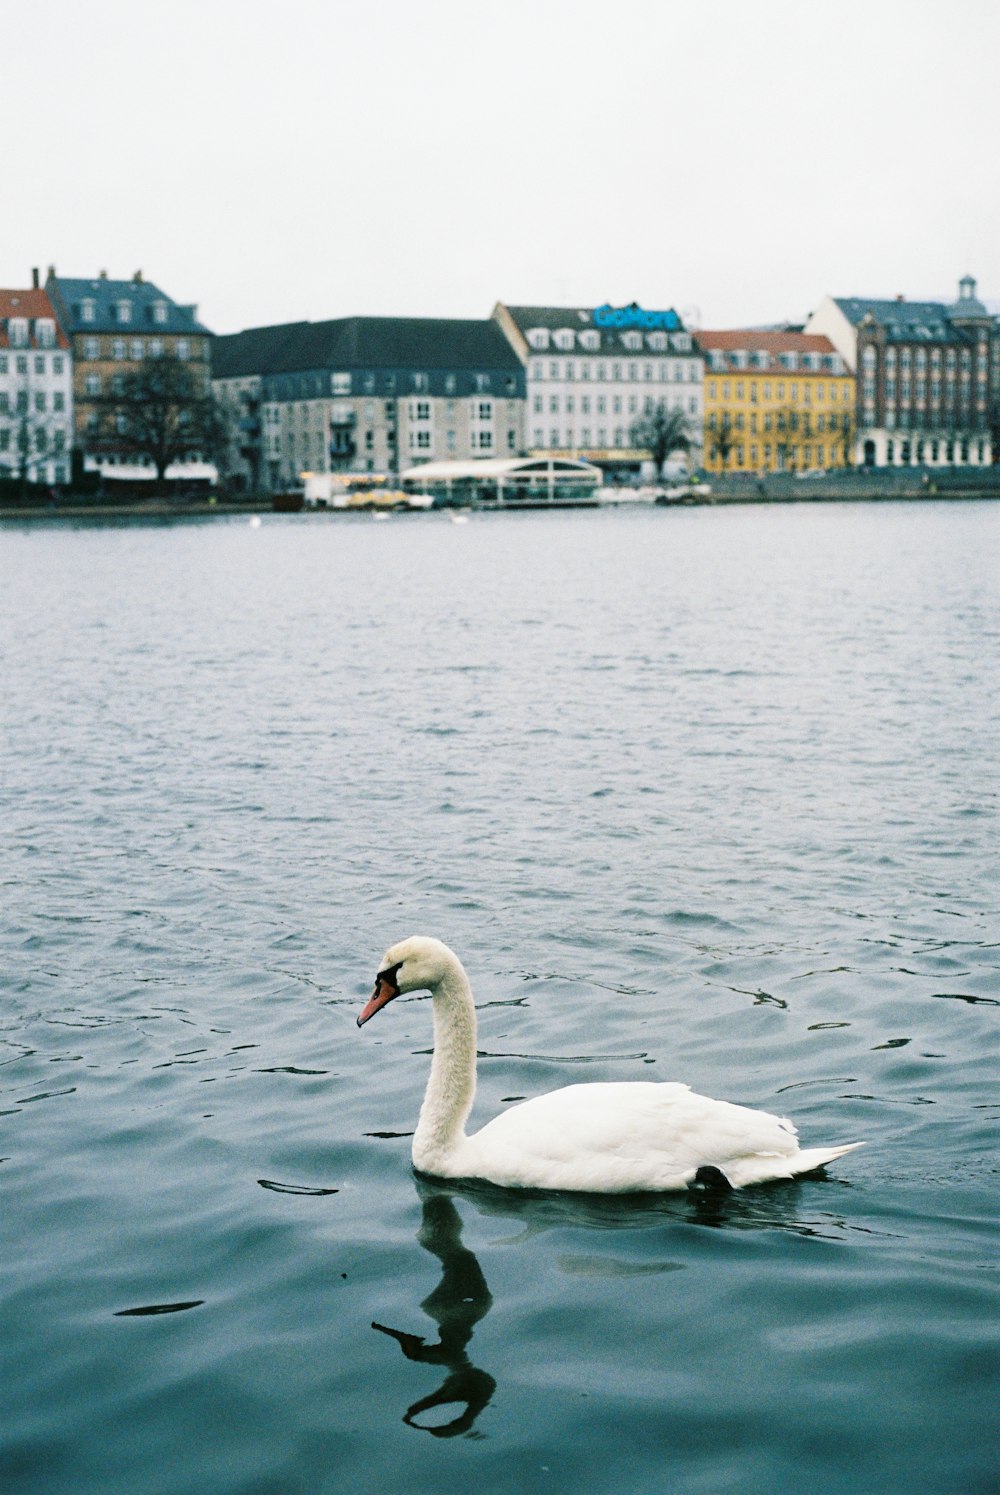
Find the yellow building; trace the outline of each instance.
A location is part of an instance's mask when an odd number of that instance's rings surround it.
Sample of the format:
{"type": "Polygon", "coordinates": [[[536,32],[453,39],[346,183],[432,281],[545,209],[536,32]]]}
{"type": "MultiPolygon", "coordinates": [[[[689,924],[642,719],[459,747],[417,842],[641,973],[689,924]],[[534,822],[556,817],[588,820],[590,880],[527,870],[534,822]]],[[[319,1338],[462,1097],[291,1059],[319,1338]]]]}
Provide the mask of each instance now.
{"type": "Polygon", "coordinates": [[[800,471],[841,467],[851,464],[855,431],[855,379],[827,337],[791,332],[736,331],[701,331],[696,336],[705,358],[704,466],[711,473],[800,471]]]}

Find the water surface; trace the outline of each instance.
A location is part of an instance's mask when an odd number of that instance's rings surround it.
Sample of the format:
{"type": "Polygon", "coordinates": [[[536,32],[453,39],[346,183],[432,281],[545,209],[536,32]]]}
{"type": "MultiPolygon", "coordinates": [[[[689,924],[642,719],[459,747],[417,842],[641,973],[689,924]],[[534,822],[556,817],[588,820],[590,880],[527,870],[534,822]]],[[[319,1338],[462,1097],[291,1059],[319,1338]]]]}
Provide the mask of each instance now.
{"type": "Polygon", "coordinates": [[[275,518],[158,525],[46,525],[0,529],[0,665],[3,681],[3,1002],[0,1008],[0,1486],[7,1495],[315,1495],[319,1492],[572,1492],[576,1495],[982,1495],[996,1488],[995,1263],[998,974],[997,759],[1000,721],[1000,505],[902,504],[515,515],[275,518]],[[408,1145],[426,1079],[431,1015],[424,999],[401,1000],[359,1033],[354,1022],[385,946],[416,930],[444,938],[464,957],[480,1004],[479,1120],[519,1098],[582,1079],[683,1079],[707,1093],[789,1114],[807,1142],[867,1141],[823,1176],[719,1198],[581,1199],[438,1187],[413,1178],[408,1145]]]}

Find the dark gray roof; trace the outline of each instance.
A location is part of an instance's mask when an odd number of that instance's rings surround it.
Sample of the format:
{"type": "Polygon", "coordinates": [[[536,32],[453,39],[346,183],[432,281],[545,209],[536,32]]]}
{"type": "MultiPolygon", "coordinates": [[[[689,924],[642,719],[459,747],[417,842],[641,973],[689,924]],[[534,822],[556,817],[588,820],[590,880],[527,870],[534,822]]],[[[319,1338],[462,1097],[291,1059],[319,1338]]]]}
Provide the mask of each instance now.
{"type": "Polygon", "coordinates": [[[297,346],[303,332],[310,324],[306,322],[295,323],[249,329],[233,334],[215,336],[212,345],[212,378],[245,377],[283,371],[294,366],[282,362],[285,348],[293,349],[297,346]]]}
{"type": "Polygon", "coordinates": [[[592,318],[594,308],[565,308],[534,306],[521,306],[507,305],[506,309],[519,329],[523,332],[533,328],[545,328],[551,330],[571,328],[575,331],[588,330],[594,326],[592,318]]]}
{"type": "Polygon", "coordinates": [[[987,316],[986,311],[964,311],[973,303],[965,301],[953,307],[939,302],[906,301],[897,299],[887,300],[864,298],[835,298],[836,303],[851,323],[858,327],[868,315],[885,329],[890,340],[912,341],[916,339],[960,342],[964,340],[963,333],[952,321],[952,315],[987,316]]]}
{"type": "Polygon", "coordinates": [[[113,280],[102,276],[94,279],[80,279],[49,275],[45,288],[53,303],[60,323],[67,332],[122,333],[211,334],[209,329],[197,320],[195,306],[182,306],[170,299],[154,283],[143,280],[113,280]],[[119,321],[116,311],[116,303],[130,302],[131,316],[128,322],[119,321]],[[166,307],[165,320],[155,320],[154,305],[158,303],[166,307]],[[93,317],[84,321],[82,307],[86,301],[93,303],[93,317]]]}
{"type": "Polygon", "coordinates": [[[521,370],[521,362],[497,325],[492,320],[372,317],[352,317],[318,323],[304,322],[252,329],[215,338],[213,346],[213,376],[217,378],[317,370],[344,370],[381,368],[426,370],[441,369],[521,370]]]}

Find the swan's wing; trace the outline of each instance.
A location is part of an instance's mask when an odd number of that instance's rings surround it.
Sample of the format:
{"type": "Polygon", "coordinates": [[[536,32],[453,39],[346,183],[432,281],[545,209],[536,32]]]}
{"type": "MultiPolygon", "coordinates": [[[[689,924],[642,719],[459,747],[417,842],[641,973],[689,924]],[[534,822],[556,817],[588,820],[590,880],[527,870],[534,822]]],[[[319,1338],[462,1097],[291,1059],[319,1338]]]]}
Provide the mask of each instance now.
{"type": "Polygon", "coordinates": [[[513,1107],[466,1141],[462,1166],[499,1183],[532,1187],[606,1191],[612,1190],[681,1188],[691,1181],[700,1165],[714,1165],[731,1176],[739,1161],[763,1156],[779,1162],[798,1153],[797,1135],[791,1123],[770,1114],[699,1096],[682,1084],[634,1083],[574,1085],[513,1107]]]}

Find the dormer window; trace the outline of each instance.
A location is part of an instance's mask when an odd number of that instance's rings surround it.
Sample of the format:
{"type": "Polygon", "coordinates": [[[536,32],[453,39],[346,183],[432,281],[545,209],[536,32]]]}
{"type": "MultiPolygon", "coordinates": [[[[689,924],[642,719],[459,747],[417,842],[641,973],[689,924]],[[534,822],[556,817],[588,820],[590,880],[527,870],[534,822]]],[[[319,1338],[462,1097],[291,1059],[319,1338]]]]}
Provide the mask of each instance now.
{"type": "Polygon", "coordinates": [[[666,334],[662,332],[654,332],[649,334],[647,340],[649,348],[653,351],[658,352],[665,352],[668,346],[668,339],[666,334]]]}
{"type": "Polygon", "coordinates": [[[732,358],[734,367],[738,369],[746,369],[748,365],[748,356],[746,351],[742,349],[737,349],[732,351],[732,358]]]}
{"type": "Polygon", "coordinates": [[[48,348],[54,347],[56,341],[54,321],[50,318],[38,318],[35,323],[35,337],[37,346],[48,348]]]}
{"type": "Polygon", "coordinates": [[[789,351],[781,355],[781,362],[784,368],[788,370],[793,371],[798,368],[798,356],[796,352],[789,351]]]}
{"type": "Polygon", "coordinates": [[[563,351],[570,351],[574,348],[575,342],[575,336],[573,331],[569,329],[560,329],[555,332],[553,340],[557,348],[563,351]]]}
{"type": "Polygon", "coordinates": [[[692,344],[690,335],[686,333],[679,333],[673,335],[672,343],[675,350],[679,352],[687,352],[691,351],[692,344]]]}
{"type": "Polygon", "coordinates": [[[592,329],[588,329],[579,334],[579,340],[582,347],[589,351],[597,351],[600,347],[600,335],[598,331],[592,329]]]}
{"type": "Polygon", "coordinates": [[[126,324],[131,322],[132,305],[130,301],[123,299],[115,303],[115,313],[117,322],[121,324],[126,324]]]}
{"type": "Polygon", "coordinates": [[[28,343],[28,322],[26,318],[17,317],[8,319],[8,334],[10,345],[14,347],[26,347],[28,343]]]}
{"type": "Polygon", "coordinates": [[[721,350],[713,349],[709,354],[710,367],[714,371],[723,371],[726,366],[725,354],[721,350]]]}
{"type": "Polygon", "coordinates": [[[168,307],[166,301],[158,300],[153,303],[152,310],[153,321],[158,324],[165,324],[168,319],[168,307]]]}
{"type": "Polygon", "coordinates": [[[770,357],[767,351],[763,350],[759,350],[755,353],[754,360],[754,364],[757,369],[766,370],[770,369],[770,357]]]}
{"type": "Polygon", "coordinates": [[[630,331],[622,334],[622,343],[625,348],[630,351],[639,351],[642,347],[642,336],[639,332],[630,331]]]}
{"type": "Polygon", "coordinates": [[[80,317],[82,322],[91,323],[96,320],[96,303],[93,299],[87,298],[80,303],[80,317]]]}
{"type": "Polygon", "coordinates": [[[527,338],[529,344],[533,349],[540,350],[546,350],[549,346],[549,333],[547,329],[543,328],[536,328],[528,331],[527,338]]]}

